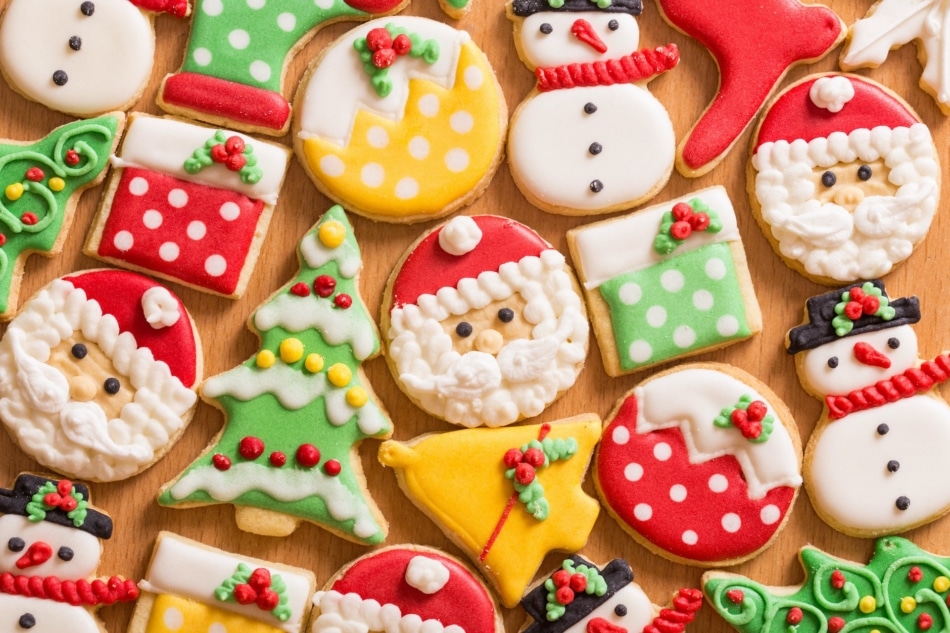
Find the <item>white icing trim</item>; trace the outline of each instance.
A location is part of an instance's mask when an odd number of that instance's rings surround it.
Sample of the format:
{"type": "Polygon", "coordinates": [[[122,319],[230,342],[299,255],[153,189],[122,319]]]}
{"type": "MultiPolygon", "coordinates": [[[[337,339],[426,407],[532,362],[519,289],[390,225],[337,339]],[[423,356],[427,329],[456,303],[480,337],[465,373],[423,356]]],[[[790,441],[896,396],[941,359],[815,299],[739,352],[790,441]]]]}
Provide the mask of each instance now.
{"type": "Polygon", "coordinates": [[[816,107],[827,110],[832,113],[838,113],[854,98],[855,94],[854,86],[848,78],[840,75],[822,77],[816,80],[809,89],[809,98],[816,107]]]}
{"type": "Polygon", "coordinates": [[[440,248],[447,253],[456,256],[467,254],[476,248],[482,239],[482,231],[474,220],[469,216],[457,216],[444,225],[439,232],[438,241],[440,248]]]}
{"type": "Polygon", "coordinates": [[[161,286],[154,286],[143,293],[141,300],[142,309],[147,321],[152,328],[159,329],[175,325],[181,317],[179,302],[173,297],[168,289],[161,286]]]}
{"type": "Polygon", "coordinates": [[[329,248],[321,243],[317,231],[312,231],[301,240],[299,247],[300,252],[304,260],[310,268],[317,269],[332,261],[336,262],[341,276],[348,279],[355,277],[362,267],[361,253],[355,240],[346,240],[339,246],[335,248],[329,248]]]}
{"type": "Polygon", "coordinates": [[[343,594],[333,590],[316,592],[313,598],[313,604],[321,613],[313,622],[312,633],[354,633],[358,631],[369,631],[383,633],[465,633],[463,628],[457,625],[444,626],[436,619],[423,620],[416,614],[402,614],[400,608],[394,604],[381,605],[377,601],[370,599],[365,600],[355,593],[343,594]]]}

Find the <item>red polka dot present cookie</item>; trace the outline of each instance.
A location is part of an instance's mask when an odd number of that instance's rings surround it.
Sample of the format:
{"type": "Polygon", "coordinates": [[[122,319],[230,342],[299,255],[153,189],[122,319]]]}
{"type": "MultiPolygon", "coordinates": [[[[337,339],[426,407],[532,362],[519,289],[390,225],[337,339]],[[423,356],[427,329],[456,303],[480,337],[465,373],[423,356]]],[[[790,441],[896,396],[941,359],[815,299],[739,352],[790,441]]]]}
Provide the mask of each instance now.
{"type": "Polygon", "coordinates": [[[201,127],[179,120],[135,113],[114,162],[115,168],[84,248],[85,254],[113,264],[154,275],[201,290],[229,297],[242,296],[252,272],[288,167],[289,152],[278,144],[262,142],[231,131],[201,127]]]}
{"type": "Polygon", "coordinates": [[[794,419],[785,404],[763,383],[733,366],[710,363],[685,364],[653,376],[624,396],[609,415],[594,467],[597,489],[610,514],[639,542],[652,551],[675,561],[702,566],[732,565],[753,557],[770,544],[787,520],[801,485],[801,445],[794,419]]]}

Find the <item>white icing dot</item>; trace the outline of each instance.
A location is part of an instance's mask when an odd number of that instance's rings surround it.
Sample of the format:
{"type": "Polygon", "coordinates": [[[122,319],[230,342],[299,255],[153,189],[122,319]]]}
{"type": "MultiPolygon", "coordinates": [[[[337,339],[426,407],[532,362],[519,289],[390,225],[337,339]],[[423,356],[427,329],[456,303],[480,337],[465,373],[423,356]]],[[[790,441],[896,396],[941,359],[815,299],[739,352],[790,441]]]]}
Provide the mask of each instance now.
{"type": "Polygon", "coordinates": [[[635,506],[633,511],[634,517],[638,520],[643,521],[647,521],[652,517],[653,511],[651,506],[645,503],[640,503],[635,506]]]}
{"type": "Polygon", "coordinates": [[[622,285],[618,293],[620,299],[625,305],[629,305],[631,306],[636,304],[642,299],[642,290],[639,285],[633,282],[627,282],[622,285]]]}
{"type": "Polygon", "coordinates": [[[182,208],[188,204],[188,195],[184,190],[177,188],[171,190],[168,195],[168,203],[173,207],[178,208],[182,208]]]}
{"type": "Polygon", "coordinates": [[[180,254],[180,250],[177,244],[173,242],[164,242],[159,249],[159,255],[161,259],[167,262],[172,262],[176,260],[180,254]]]}
{"type": "Polygon", "coordinates": [[[208,257],[205,262],[205,271],[210,275],[214,277],[218,277],[224,274],[227,268],[227,263],[224,257],[217,254],[215,254],[208,257]]]}
{"type": "Polygon", "coordinates": [[[697,291],[693,294],[692,301],[694,306],[697,310],[706,311],[710,310],[714,304],[714,297],[709,291],[702,289],[697,291]]]}
{"type": "Polygon", "coordinates": [[[213,56],[211,51],[209,49],[202,47],[194,49],[193,56],[194,62],[199,66],[204,67],[211,64],[213,56]]]}
{"type": "Polygon", "coordinates": [[[652,355],[652,348],[647,341],[640,339],[630,344],[629,351],[630,358],[633,362],[640,363],[648,361],[652,355]]]}
{"type": "Polygon", "coordinates": [[[172,631],[176,631],[182,628],[184,624],[184,617],[181,611],[175,607],[171,606],[163,612],[163,621],[166,628],[172,631]]]}
{"type": "Polygon", "coordinates": [[[726,274],[726,265],[722,260],[716,257],[712,257],[706,262],[705,271],[708,277],[714,280],[721,280],[726,274]]]}
{"type": "Polygon", "coordinates": [[[471,114],[463,110],[459,110],[452,114],[450,118],[450,126],[452,130],[459,134],[465,134],[471,131],[474,125],[474,120],[471,114]]]}
{"type": "Polygon", "coordinates": [[[227,629],[222,623],[218,622],[213,622],[208,628],[208,633],[228,633],[227,629]]]}
{"type": "Polygon", "coordinates": [[[763,524],[771,525],[779,520],[781,513],[778,507],[773,504],[770,504],[763,507],[760,513],[760,518],[763,524]]]}
{"type": "Polygon", "coordinates": [[[204,12],[206,14],[213,17],[221,14],[223,10],[223,5],[222,0],[205,0],[201,5],[204,12]]]}
{"type": "Polygon", "coordinates": [[[372,188],[377,188],[383,183],[385,176],[385,172],[381,164],[375,163],[368,163],[361,169],[361,182],[366,186],[372,188]]]}
{"type": "Polygon", "coordinates": [[[678,503],[684,501],[687,496],[687,491],[686,487],[680,484],[674,484],[670,489],[669,493],[671,500],[678,503]]]}
{"type": "Polygon", "coordinates": [[[469,66],[464,70],[463,78],[465,85],[472,90],[478,90],[483,84],[484,80],[484,76],[480,68],[476,66],[469,66]]]}
{"type": "Polygon", "coordinates": [[[662,327],[666,322],[667,318],[667,311],[661,306],[653,306],[646,311],[646,319],[648,324],[653,327],[656,328],[662,327]]]}
{"type": "Polygon", "coordinates": [[[130,250],[134,243],[133,235],[128,231],[120,231],[115,234],[113,241],[114,246],[119,250],[124,252],[130,250]]]}
{"type": "Polygon", "coordinates": [[[407,200],[415,198],[419,192],[419,186],[417,181],[411,177],[404,177],[397,182],[395,190],[396,197],[403,200],[407,200]]]}
{"type": "Polygon", "coordinates": [[[153,209],[149,209],[143,215],[143,224],[150,229],[157,229],[162,225],[163,217],[159,211],[153,209]]]}
{"type": "Polygon", "coordinates": [[[723,474],[713,474],[708,481],[708,486],[710,490],[716,493],[724,492],[728,487],[728,480],[723,474]]]}
{"type": "Polygon", "coordinates": [[[653,450],[654,457],[659,461],[665,461],[669,459],[672,455],[672,449],[669,444],[664,442],[660,442],[655,444],[653,450]]]}
{"type": "Polygon", "coordinates": [[[469,164],[469,154],[463,149],[459,148],[455,148],[448,151],[445,156],[445,162],[448,169],[455,173],[459,173],[465,170],[469,164]]]}
{"type": "Polygon", "coordinates": [[[250,45],[250,36],[248,32],[242,29],[235,29],[228,34],[228,41],[232,47],[237,50],[244,50],[250,45]]]}
{"type": "Polygon", "coordinates": [[[678,292],[683,288],[685,281],[683,274],[677,270],[669,270],[662,273],[660,280],[662,287],[669,292],[678,292]]]}
{"type": "Polygon", "coordinates": [[[681,538],[684,544],[689,545],[695,545],[698,541],[698,536],[696,532],[692,530],[685,530],[682,535],[681,538]]]}
{"type": "Polygon", "coordinates": [[[727,513],[722,517],[721,524],[725,532],[733,533],[738,532],[741,527],[741,518],[736,513],[727,513]]]}
{"type": "Polygon", "coordinates": [[[222,218],[227,221],[235,221],[240,215],[240,207],[236,203],[228,201],[222,204],[219,210],[219,213],[222,218]]]}
{"type": "Polygon", "coordinates": [[[335,155],[326,155],[320,159],[320,169],[326,176],[333,177],[337,177],[342,176],[345,170],[345,165],[341,158],[335,155]]]}
{"type": "Polygon", "coordinates": [[[149,183],[145,178],[139,177],[134,177],[129,184],[129,191],[132,195],[139,196],[145,195],[149,189],[149,183]]]}
{"type": "Polygon", "coordinates": [[[193,240],[199,240],[206,236],[207,230],[206,225],[200,221],[197,220],[190,222],[186,230],[188,237],[193,240]]]}
{"type": "Polygon", "coordinates": [[[277,21],[278,27],[285,32],[289,32],[293,31],[296,25],[296,17],[291,13],[282,13],[278,16],[277,21]]]}
{"type": "Polygon", "coordinates": [[[644,469],[639,463],[632,462],[624,468],[624,476],[628,481],[633,482],[639,481],[642,477],[644,473],[644,469]]]}
{"type": "Polygon", "coordinates": [[[440,104],[438,98],[435,94],[429,93],[421,97],[418,102],[418,106],[421,113],[425,116],[430,118],[435,117],[438,113],[440,104]]]}
{"type": "Polygon", "coordinates": [[[266,5],[266,0],[247,0],[247,4],[251,9],[258,10],[262,9],[266,5]]]}
{"type": "Polygon", "coordinates": [[[410,155],[417,160],[424,160],[428,156],[430,149],[429,142],[424,137],[416,136],[409,140],[408,148],[410,155]]]}
{"type": "Polygon", "coordinates": [[[335,0],[315,0],[315,5],[319,8],[325,10],[331,9],[334,5],[335,0]]]}
{"type": "Polygon", "coordinates": [[[722,336],[733,336],[738,332],[739,328],[738,320],[733,315],[724,315],[718,319],[716,324],[717,332],[722,336]]]}
{"type": "Polygon", "coordinates": [[[696,339],[696,335],[693,329],[688,326],[684,325],[676,328],[673,334],[673,341],[676,346],[682,349],[685,349],[693,345],[696,339]]]}
{"type": "Polygon", "coordinates": [[[252,78],[261,83],[267,82],[271,76],[271,67],[265,62],[261,60],[256,60],[250,64],[249,71],[252,78]]]}
{"type": "Polygon", "coordinates": [[[370,146],[381,149],[386,147],[389,142],[389,136],[385,129],[379,126],[372,126],[367,131],[367,140],[370,146]]]}
{"type": "Polygon", "coordinates": [[[624,445],[628,443],[630,438],[630,433],[627,427],[619,424],[612,432],[612,441],[618,445],[624,445]]]}

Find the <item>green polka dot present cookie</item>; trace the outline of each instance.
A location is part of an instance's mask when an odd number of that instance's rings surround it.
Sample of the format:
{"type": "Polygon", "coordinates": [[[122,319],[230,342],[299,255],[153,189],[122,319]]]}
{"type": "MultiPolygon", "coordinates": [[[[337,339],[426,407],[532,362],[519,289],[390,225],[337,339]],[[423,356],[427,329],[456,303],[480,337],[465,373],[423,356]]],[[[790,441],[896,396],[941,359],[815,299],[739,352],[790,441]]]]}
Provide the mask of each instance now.
{"type": "Polygon", "coordinates": [[[567,232],[568,242],[586,297],[607,373],[612,376],[627,374],[663,362],[713,350],[750,337],[762,329],[761,314],[754,293],[732,203],[723,187],[716,186],[622,217],[591,224],[567,232]]]}

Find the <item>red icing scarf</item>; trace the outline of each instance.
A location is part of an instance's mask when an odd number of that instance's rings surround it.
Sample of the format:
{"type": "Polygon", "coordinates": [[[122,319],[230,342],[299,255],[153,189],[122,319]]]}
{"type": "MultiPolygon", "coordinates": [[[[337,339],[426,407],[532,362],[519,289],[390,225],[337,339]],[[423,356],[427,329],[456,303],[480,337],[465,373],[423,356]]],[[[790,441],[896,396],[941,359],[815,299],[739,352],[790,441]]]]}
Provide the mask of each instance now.
{"type": "Polygon", "coordinates": [[[617,59],[587,63],[580,63],[536,69],[535,73],[538,80],[537,89],[542,92],[563,88],[605,86],[621,83],[629,83],[646,79],[662,73],[675,67],[679,60],[679,51],[674,43],[652,49],[644,49],[617,59]]]}
{"type": "Polygon", "coordinates": [[[872,408],[916,395],[950,379],[950,354],[945,353],[937,356],[934,360],[925,362],[918,368],[911,368],[902,373],[868,387],[853,391],[846,395],[827,395],[824,402],[829,410],[830,419],[840,419],[853,412],[872,408]]]}
{"type": "Polygon", "coordinates": [[[133,581],[116,576],[103,580],[97,579],[90,582],[86,580],[62,580],[55,576],[35,576],[15,575],[5,571],[0,576],[0,593],[45,599],[66,603],[75,606],[87,606],[110,605],[116,602],[130,602],[138,599],[139,589],[133,581]]]}

